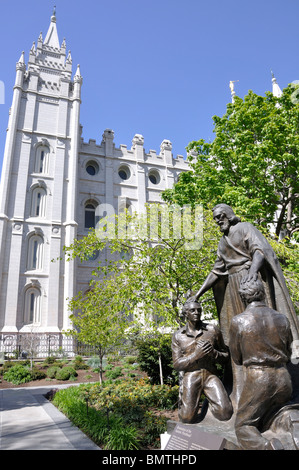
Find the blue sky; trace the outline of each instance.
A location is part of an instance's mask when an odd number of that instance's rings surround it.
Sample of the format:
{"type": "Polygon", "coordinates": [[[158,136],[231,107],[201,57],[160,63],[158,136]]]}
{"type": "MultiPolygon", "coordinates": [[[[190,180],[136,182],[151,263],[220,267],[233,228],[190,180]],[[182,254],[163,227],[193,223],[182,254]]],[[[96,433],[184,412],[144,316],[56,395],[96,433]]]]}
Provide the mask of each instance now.
{"type": "Polygon", "coordinates": [[[109,128],[114,129],[116,146],[124,144],[130,147],[134,135],[138,133],[144,135],[146,152],[152,149],[159,152],[162,139],[172,140],[174,157],[178,154],[186,156],[185,148],[190,141],[200,139],[213,140],[213,115],[223,115],[230,98],[229,80],[239,80],[235,88],[238,95],[242,97],[250,90],[262,95],[271,88],[271,70],[273,70],[281,88],[299,78],[299,30],[298,26],[299,0],[251,0],[246,2],[239,0],[107,0],[103,1],[79,0],[15,0],[11,2],[1,2],[0,54],[0,80],[5,84],[5,104],[0,104],[0,163],[2,159],[9,109],[11,105],[16,63],[24,49],[26,62],[33,42],[37,42],[40,31],[45,36],[49,26],[54,4],[56,4],[57,25],[60,43],[66,37],[67,49],[72,52],[74,74],[78,63],[83,77],[81,119],[84,140],[95,139],[100,143],[104,129],[109,128]]]}

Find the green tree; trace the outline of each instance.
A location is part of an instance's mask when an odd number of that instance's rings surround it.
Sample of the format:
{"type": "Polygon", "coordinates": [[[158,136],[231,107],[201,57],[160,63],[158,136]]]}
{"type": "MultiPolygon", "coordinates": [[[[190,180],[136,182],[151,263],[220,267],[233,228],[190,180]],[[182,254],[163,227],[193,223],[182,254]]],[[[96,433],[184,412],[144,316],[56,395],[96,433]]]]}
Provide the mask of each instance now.
{"type": "Polygon", "coordinates": [[[72,322],[73,328],[67,331],[66,333],[76,338],[83,343],[94,347],[100,360],[99,375],[100,384],[103,379],[103,359],[105,355],[122,344],[125,330],[128,326],[124,312],[117,302],[116,293],[115,279],[111,278],[105,284],[105,292],[101,284],[94,281],[90,282],[90,287],[85,293],[79,292],[77,296],[70,300],[69,307],[73,312],[70,316],[72,322]]]}
{"type": "MultiPolygon", "coordinates": [[[[71,258],[87,259],[96,251],[109,250],[109,256],[105,262],[101,262],[93,274],[90,293],[85,294],[81,293],[71,301],[70,306],[73,312],[72,319],[76,324],[80,321],[76,319],[75,311],[78,311],[83,323],[91,321],[91,326],[86,328],[86,341],[89,333],[94,336],[93,327],[100,318],[100,312],[105,311],[104,317],[107,321],[107,328],[99,328],[99,334],[108,330],[108,318],[123,318],[128,327],[128,320],[146,324],[147,328],[176,327],[181,324],[181,308],[189,292],[196,288],[205,278],[211,268],[211,260],[215,259],[219,235],[210,213],[196,224],[196,217],[191,216],[189,228],[185,218],[177,208],[163,207],[150,205],[145,215],[130,214],[126,212],[126,222],[124,226],[122,217],[115,217],[112,221],[106,218],[101,221],[105,231],[91,230],[87,236],[74,242],[70,247],[65,247],[66,257],[71,258]],[[162,214],[163,210],[167,212],[167,222],[162,214]],[[126,236],[120,236],[125,226],[126,236]],[[158,210],[153,219],[153,209],[158,210]],[[203,235],[203,240],[198,236],[200,231],[203,235]],[[190,236],[190,229],[194,237],[190,236]]],[[[207,301],[204,307],[206,315],[215,315],[214,306],[207,301]]]]}
{"type": "Polygon", "coordinates": [[[213,116],[215,137],[213,143],[207,143],[203,139],[191,142],[187,148],[191,170],[182,174],[173,189],[165,191],[163,196],[166,201],[180,205],[202,203],[205,208],[221,202],[229,203],[240,216],[245,216],[248,221],[254,222],[263,227],[274,226],[276,235],[292,236],[299,230],[298,211],[298,203],[299,181],[298,177],[299,159],[299,106],[296,94],[297,88],[290,84],[279,99],[269,92],[264,97],[256,95],[251,91],[242,99],[236,96],[234,103],[229,103],[223,117],[213,116]]]}

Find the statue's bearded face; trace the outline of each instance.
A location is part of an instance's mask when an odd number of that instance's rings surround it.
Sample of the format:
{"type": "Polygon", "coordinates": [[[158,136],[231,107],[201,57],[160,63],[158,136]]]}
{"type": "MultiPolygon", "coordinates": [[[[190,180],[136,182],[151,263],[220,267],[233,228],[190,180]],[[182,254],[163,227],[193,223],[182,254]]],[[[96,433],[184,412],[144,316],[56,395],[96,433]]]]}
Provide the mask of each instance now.
{"type": "Polygon", "coordinates": [[[216,210],[213,215],[213,217],[215,221],[218,225],[220,229],[221,232],[226,232],[229,230],[230,224],[229,220],[227,217],[226,213],[220,210],[216,210]]]}

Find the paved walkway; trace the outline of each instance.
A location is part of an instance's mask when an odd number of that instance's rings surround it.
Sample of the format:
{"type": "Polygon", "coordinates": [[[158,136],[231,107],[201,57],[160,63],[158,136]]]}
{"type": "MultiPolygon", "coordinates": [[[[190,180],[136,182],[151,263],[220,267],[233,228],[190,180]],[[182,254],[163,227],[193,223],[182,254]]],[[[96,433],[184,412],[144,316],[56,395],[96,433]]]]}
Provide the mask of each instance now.
{"type": "Polygon", "coordinates": [[[6,389],[0,389],[0,450],[101,450],[87,436],[74,426],[70,422],[55,406],[43,396],[54,387],[51,387],[46,387],[6,389]]]}

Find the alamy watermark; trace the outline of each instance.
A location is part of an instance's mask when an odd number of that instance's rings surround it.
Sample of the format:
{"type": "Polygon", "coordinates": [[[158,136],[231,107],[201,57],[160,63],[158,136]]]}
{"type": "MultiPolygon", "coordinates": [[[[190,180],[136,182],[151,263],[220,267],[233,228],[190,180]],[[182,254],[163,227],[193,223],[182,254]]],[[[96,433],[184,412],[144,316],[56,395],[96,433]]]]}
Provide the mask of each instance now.
{"type": "Polygon", "coordinates": [[[0,104],[5,104],[5,87],[4,82],[0,80],[0,104]]]}
{"type": "Polygon", "coordinates": [[[178,206],[168,206],[164,204],[151,204],[147,207],[145,212],[137,215],[130,215],[126,210],[119,210],[117,215],[113,206],[105,203],[97,206],[96,213],[96,233],[99,239],[104,240],[146,240],[150,242],[157,243],[164,239],[184,240],[184,249],[189,250],[197,250],[201,248],[203,243],[203,209],[202,205],[196,205],[193,209],[190,205],[178,206]]]}

